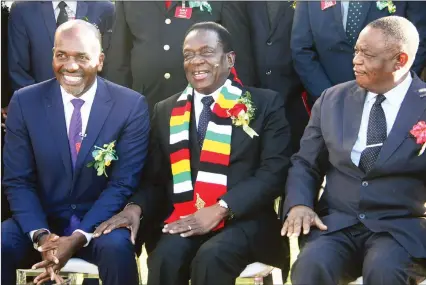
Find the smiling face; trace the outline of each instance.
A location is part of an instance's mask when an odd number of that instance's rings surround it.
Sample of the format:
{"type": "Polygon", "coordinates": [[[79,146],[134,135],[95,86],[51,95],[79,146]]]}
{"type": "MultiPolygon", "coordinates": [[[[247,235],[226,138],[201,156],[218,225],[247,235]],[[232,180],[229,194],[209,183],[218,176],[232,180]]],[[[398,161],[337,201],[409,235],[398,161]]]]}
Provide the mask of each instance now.
{"type": "Polygon", "coordinates": [[[216,32],[209,30],[193,30],[186,36],[183,46],[184,69],[188,81],[193,87],[198,92],[202,94],[210,94],[222,86],[225,82],[230,73],[230,69],[234,66],[235,56],[233,52],[225,53],[216,32]]]}
{"type": "Polygon", "coordinates": [[[392,89],[395,85],[395,71],[401,68],[401,59],[407,55],[401,53],[396,46],[389,46],[383,33],[378,29],[367,27],[361,32],[355,47],[355,53],[353,61],[354,67],[354,71],[357,83],[362,87],[372,92],[382,94],[392,89]]]}
{"type": "Polygon", "coordinates": [[[101,48],[99,43],[92,31],[76,27],[70,29],[58,31],[55,37],[55,45],[53,51],[53,62],[52,64],[55,75],[61,86],[69,93],[77,97],[79,97],[87,91],[91,87],[95,80],[98,72],[102,70],[104,58],[104,54],[101,52],[101,48]]]}

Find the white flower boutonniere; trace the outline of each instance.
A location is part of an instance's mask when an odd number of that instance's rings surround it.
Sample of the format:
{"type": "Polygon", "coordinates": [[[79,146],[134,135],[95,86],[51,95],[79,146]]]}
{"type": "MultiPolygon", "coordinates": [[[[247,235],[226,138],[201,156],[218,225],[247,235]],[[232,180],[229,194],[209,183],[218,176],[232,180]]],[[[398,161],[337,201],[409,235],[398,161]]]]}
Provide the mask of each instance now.
{"type": "Polygon", "coordinates": [[[388,8],[388,12],[391,14],[395,13],[396,11],[396,7],[391,0],[384,0],[380,1],[380,0],[376,2],[376,6],[379,10],[383,10],[384,8],[388,8]]]}
{"type": "Polygon", "coordinates": [[[249,126],[250,121],[254,118],[255,112],[255,108],[251,100],[251,96],[250,92],[246,91],[237,101],[233,108],[232,108],[227,111],[229,115],[232,120],[232,123],[236,126],[242,126],[243,130],[252,138],[259,135],[249,126]]]}
{"type": "Polygon", "coordinates": [[[189,6],[190,8],[199,7],[200,10],[203,11],[204,11],[205,8],[210,14],[212,13],[212,9],[210,4],[206,1],[189,1],[189,6]]]}
{"type": "Polygon", "coordinates": [[[112,161],[117,160],[118,160],[118,157],[114,148],[115,146],[115,141],[112,142],[108,144],[103,144],[103,148],[97,146],[93,147],[96,149],[92,152],[92,155],[94,159],[95,160],[87,164],[87,167],[94,167],[97,171],[97,175],[100,176],[103,174],[107,177],[109,176],[106,173],[106,167],[110,166],[112,161]]]}

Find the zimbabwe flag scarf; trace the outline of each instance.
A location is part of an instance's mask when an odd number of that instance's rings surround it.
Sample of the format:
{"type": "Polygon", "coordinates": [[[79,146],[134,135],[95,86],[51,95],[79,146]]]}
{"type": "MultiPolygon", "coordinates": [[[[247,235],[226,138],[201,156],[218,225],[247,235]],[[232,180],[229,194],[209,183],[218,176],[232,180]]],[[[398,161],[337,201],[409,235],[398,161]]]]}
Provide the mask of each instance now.
{"type": "MultiPolygon", "coordinates": [[[[199,209],[210,206],[216,203],[222,195],[227,192],[227,175],[230,158],[231,148],[232,122],[228,110],[233,108],[242,94],[244,94],[241,83],[234,72],[230,76],[233,80],[227,79],[221,90],[217,100],[214,104],[212,114],[208,124],[205,138],[201,149],[199,169],[194,187],[192,187],[189,142],[189,134],[190,120],[192,108],[193,89],[189,84],[177,100],[176,104],[172,111],[170,122],[170,157],[173,180],[173,196],[174,210],[171,216],[164,222],[169,223],[179,220],[181,216],[193,214],[199,209]]],[[[214,229],[216,230],[224,226],[223,221],[214,229]]]]}

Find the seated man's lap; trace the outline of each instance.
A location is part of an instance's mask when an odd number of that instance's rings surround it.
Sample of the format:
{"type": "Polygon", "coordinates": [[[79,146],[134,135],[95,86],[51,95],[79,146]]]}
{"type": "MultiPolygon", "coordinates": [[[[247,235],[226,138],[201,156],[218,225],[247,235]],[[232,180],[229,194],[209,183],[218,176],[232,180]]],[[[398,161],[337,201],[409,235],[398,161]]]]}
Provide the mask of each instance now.
{"type": "Polygon", "coordinates": [[[410,254],[388,233],[375,233],[365,242],[365,255],[362,274],[365,280],[372,282],[375,282],[376,278],[383,280],[383,278],[398,278],[406,280],[409,278],[415,279],[420,278],[426,274],[426,260],[416,259],[410,256],[410,254]]]}

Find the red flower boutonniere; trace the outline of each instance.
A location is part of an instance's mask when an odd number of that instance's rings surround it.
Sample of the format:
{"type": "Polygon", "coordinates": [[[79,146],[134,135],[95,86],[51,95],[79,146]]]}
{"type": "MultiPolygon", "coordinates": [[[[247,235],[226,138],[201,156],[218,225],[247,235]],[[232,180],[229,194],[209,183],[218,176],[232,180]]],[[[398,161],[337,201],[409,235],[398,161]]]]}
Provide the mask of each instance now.
{"type": "Polygon", "coordinates": [[[423,154],[426,148],[426,122],[424,121],[419,121],[416,125],[415,124],[410,132],[416,139],[416,143],[422,145],[421,149],[418,155],[419,156],[423,154]]]}
{"type": "Polygon", "coordinates": [[[246,133],[252,138],[259,135],[249,126],[250,122],[254,117],[255,113],[255,108],[251,100],[251,96],[250,92],[246,91],[237,101],[233,108],[227,110],[228,116],[232,119],[232,123],[236,126],[241,126],[246,133]]]}

